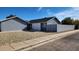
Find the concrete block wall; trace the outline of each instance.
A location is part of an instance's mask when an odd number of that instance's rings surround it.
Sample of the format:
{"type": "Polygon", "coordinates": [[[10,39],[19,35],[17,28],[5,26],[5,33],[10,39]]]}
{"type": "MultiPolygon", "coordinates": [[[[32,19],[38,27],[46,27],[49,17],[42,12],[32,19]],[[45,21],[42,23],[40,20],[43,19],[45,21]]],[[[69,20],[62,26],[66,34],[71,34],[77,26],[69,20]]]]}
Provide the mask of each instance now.
{"type": "Polygon", "coordinates": [[[57,24],[57,32],[67,31],[70,30],[74,30],[75,28],[75,26],[73,25],[63,25],[57,24]]]}

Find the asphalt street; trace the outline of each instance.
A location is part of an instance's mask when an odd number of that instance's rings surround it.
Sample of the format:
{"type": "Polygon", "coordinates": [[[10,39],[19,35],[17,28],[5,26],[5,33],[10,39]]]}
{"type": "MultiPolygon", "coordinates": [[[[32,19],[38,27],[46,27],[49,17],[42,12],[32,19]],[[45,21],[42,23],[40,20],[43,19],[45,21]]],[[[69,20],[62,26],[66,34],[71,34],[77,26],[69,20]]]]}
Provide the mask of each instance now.
{"type": "Polygon", "coordinates": [[[55,42],[50,42],[46,44],[39,46],[30,50],[31,51],[79,51],[79,32],[76,33],[71,35],[63,38],[59,40],[53,41],[55,42]]]}

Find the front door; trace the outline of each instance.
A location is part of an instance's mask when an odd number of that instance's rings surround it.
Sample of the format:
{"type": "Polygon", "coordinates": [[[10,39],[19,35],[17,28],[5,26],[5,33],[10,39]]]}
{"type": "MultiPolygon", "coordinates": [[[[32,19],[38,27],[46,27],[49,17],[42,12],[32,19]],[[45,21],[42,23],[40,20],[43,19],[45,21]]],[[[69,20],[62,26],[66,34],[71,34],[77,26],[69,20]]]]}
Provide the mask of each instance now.
{"type": "Polygon", "coordinates": [[[41,23],[41,31],[46,31],[46,25],[48,24],[44,23],[41,23]]]}

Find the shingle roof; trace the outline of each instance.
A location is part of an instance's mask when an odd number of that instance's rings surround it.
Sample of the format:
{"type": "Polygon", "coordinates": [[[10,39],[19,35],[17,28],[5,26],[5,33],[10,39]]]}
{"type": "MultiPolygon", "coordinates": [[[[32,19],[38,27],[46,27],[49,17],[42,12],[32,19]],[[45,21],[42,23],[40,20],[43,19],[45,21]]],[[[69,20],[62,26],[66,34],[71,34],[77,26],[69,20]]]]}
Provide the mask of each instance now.
{"type": "Polygon", "coordinates": [[[51,19],[54,18],[53,21],[54,19],[57,23],[61,23],[60,22],[56,17],[46,17],[44,18],[32,20],[31,19],[30,23],[35,23],[46,22],[51,19]]]}
{"type": "Polygon", "coordinates": [[[10,15],[5,18],[15,17],[17,15],[10,15]]]}

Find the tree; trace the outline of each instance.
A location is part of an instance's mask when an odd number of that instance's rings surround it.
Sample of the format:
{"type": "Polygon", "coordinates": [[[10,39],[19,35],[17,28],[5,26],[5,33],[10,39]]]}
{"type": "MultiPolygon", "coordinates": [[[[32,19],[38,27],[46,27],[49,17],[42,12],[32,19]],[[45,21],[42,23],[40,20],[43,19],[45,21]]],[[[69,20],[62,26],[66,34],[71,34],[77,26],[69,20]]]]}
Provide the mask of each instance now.
{"type": "Polygon", "coordinates": [[[73,24],[75,25],[79,25],[79,20],[77,19],[78,20],[74,20],[73,24]]]}
{"type": "Polygon", "coordinates": [[[64,18],[61,22],[63,24],[72,25],[73,23],[73,19],[70,18],[72,17],[68,17],[64,18]]]}
{"type": "Polygon", "coordinates": [[[75,25],[75,29],[79,29],[79,20],[78,19],[73,21],[75,22],[73,24],[75,25]]]}

